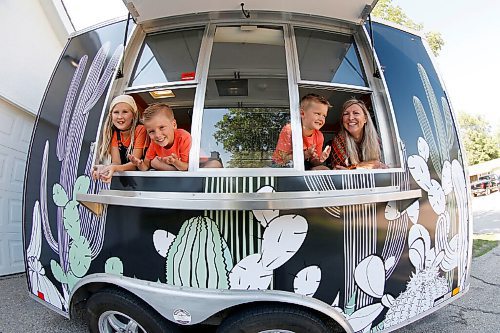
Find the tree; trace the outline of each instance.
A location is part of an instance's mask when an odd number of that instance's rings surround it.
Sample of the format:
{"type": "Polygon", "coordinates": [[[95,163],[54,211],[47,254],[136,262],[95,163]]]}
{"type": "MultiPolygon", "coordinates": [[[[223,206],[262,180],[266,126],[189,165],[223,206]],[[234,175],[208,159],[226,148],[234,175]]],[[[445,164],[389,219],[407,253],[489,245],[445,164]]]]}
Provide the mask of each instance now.
{"type": "MultiPolygon", "coordinates": [[[[407,27],[421,32],[424,28],[423,24],[415,22],[408,17],[404,12],[400,6],[396,6],[392,4],[392,0],[379,0],[373,11],[372,10],[372,15],[407,27]]],[[[440,33],[434,31],[430,31],[425,34],[427,40],[435,56],[438,56],[441,49],[445,43],[440,33]]]]}
{"type": "Polygon", "coordinates": [[[489,126],[487,121],[478,116],[471,115],[466,113],[459,113],[458,118],[461,128],[461,134],[464,140],[464,144],[470,165],[476,164],[500,157],[500,150],[496,138],[492,135],[490,126],[489,126]]]}
{"type": "Polygon", "coordinates": [[[214,134],[214,137],[218,142],[223,144],[224,149],[232,154],[231,160],[227,163],[229,167],[263,167],[270,166],[272,157],[281,129],[289,121],[289,110],[277,108],[230,108],[220,121],[215,124],[217,130],[214,134]]]}

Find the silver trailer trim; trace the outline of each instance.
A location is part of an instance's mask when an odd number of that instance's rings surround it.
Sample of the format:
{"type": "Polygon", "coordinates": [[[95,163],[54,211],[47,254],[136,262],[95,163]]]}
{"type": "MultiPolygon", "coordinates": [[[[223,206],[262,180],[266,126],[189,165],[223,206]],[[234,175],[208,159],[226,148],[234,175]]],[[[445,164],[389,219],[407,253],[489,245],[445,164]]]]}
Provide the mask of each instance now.
{"type": "Polygon", "coordinates": [[[146,302],[165,318],[175,323],[173,312],[178,309],[187,310],[191,315],[191,321],[189,325],[197,324],[202,322],[220,311],[239,305],[247,303],[272,302],[294,304],[318,311],[333,319],[343,327],[345,331],[349,333],[354,332],[344,316],[335,310],[332,306],[313,298],[289,292],[270,290],[232,290],[208,289],[174,286],[166,284],[107,274],[91,274],[81,279],[75,286],[71,295],[69,304],[72,304],[73,297],[79,289],[93,283],[105,283],[120,287],[132,293],[146,302]]]}
{"type": "Polygon", "coordinates": [[[99,194],[86,194],[78,193],[76,197],[80,203],[98,215],[102,214],[104,205],[113,205],[133,207],[168,209],[213,210],[262,210],[301,209],[364,204],[404,200],[414,201],[422,196],[421,190],[398,191],[392,186],[373,189],[339,190],[329,191],[303,191],[282,193],[278,192],[271,193],[203,193],[167,192],[102,190],[99,194]]]}

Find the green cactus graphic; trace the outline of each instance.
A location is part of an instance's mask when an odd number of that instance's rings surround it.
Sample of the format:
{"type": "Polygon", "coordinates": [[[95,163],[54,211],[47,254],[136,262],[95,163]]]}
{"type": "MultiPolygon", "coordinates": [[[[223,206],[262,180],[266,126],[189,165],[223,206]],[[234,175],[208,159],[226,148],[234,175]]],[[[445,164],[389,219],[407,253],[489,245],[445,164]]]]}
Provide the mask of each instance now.
{"type": "Polygon", "coordinates": [[[232,268],[232,259],[229,250],[216,225],[210,218],[201,216],[192,218],[184,222],[177,236],[170,246],[166,258],[166,282],[173,285],[206,288],[229,289],[228,273],[232,268]]]}
{"type": "Polygon", "coordinates": [[[123,276],[123,264],[121,260],[119,258],[115,257],[111,257],[106,261],[105,266],[105,272],[108,274],[118,275],[123,276]]]}
{"type": "Polygon", "coordinates": [[[88,271],[92,260],[91,253],[90,243],[84,236],[80,235],[81,229],[81,222],[78,208],[79,204],[76,200],[76,193],[87,193],[90,185],[90,178],[82,174],[75,182],[73,189],[73,195],[70,201],[64,188],[59,184],[54,184],[53,189],[53,200],[56,205],[63,208],[63,223],[64,227],[71,239],[69,245],[69,270],[65,272],[57,261],[51,259],[51,269],[54,276],[59,282],[68,284],[70,291],[74,286],[88,271]]]}

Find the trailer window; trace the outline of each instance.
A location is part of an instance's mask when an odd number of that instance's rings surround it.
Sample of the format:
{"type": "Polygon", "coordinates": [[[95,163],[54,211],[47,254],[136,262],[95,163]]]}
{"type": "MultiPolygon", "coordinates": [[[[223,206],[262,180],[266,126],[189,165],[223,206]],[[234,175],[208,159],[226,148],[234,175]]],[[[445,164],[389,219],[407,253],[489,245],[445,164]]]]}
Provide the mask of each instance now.
{"type": "MultiPolygon", "coordinates": [[[[225,168],[250,168],[271,167],[273,163],[272,158],[281,129],[290,121],[288,84],[283,32],[282,28],[247,26],[237,27],[218,27],[215,34],[208,75],[201,137],[200,166],[210,159],[219,159],[225,168]]],[[[292,166],[291,158],[286,166],[292,166]]]]}
{"type": "Polygon", "coordinates": [[[130,86],[139,86],[155,84],[163,84],[171,82],[186,81],[194,80],[200,47],[204,29],[195,29],[153,34],[147,35],[139,55],[139,59],[133,72],[130,81],[130,86]]]}
{"type": "Polygon", "coordinates": [[[335,83],[357,86],[367,87],[367,81],[363,71],[353,36],[334,33],[298,28],[294,28],[298,55],[300,75],[301,80],[335,83]]]}

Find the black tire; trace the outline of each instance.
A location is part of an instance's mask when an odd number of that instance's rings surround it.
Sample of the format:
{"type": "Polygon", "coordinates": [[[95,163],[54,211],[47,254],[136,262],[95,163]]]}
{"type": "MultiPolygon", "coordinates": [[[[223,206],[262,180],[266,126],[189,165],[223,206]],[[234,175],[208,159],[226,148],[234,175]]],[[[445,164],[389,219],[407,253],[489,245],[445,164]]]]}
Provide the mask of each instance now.
{"type": "Polygon", "coordinates": [[[306,332],[311,333],[326,333],[331,332],[326,324],[319,317],[308,311],[300,308],[287,305],[275,305],[271,306],[256,306],[233,314],[226,318],[218,328],[217,333],[256,333],[268,330],[276,330],[277,333],[281,330],[289,332],[302,333],[306,332]]]}
{"type": "Polygon", "coordinates": [[[138,323],[137,332],[158,333],[176,333],[180,331],[174,324],[162,317],[140,299],[124,291],[111,289],[106,289],[91,296],[87,302],[87,309],[89,313],[89,326],[90,332],[99,333],[116,332],[116,330],[107,330],[107,328],[111,329],[110,323],[124,325],[138,323]]]}

